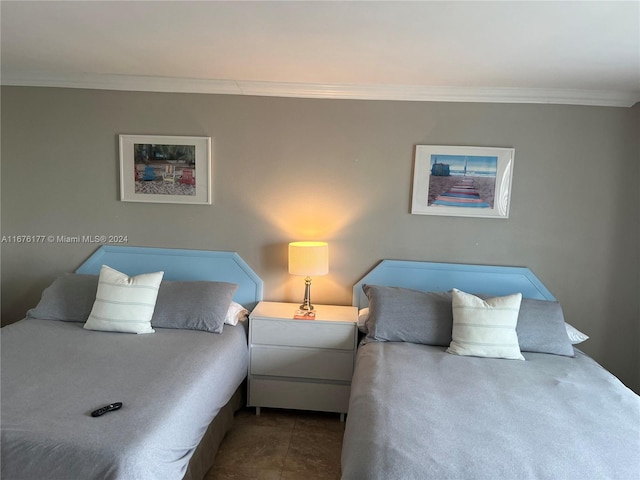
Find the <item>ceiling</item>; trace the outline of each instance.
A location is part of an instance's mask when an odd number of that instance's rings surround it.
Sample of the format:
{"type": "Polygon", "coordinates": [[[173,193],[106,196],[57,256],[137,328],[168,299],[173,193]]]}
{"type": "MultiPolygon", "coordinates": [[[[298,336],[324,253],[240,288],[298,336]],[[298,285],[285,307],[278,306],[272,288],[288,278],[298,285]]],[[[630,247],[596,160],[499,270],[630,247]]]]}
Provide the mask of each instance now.
{"type": "Polygon", "coordinates": [[[542,103],[630,106],[640,100],[640,1],[534,1],[259,1],[0,1],[1,38],[1,84],[18,85],[331,98],[542,103]]]}

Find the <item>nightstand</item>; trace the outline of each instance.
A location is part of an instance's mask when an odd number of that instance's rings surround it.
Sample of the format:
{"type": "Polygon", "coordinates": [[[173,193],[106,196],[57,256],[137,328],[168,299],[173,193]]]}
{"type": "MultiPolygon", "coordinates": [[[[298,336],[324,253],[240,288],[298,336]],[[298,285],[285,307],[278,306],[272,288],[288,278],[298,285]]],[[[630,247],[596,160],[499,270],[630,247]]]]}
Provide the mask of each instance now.
{"type": "Polygon", "coordinates": [[[299,305],[290,303],[260,302],[250,315],[249,328],[249,340],[250,354],[248,384],[248,406],[256,408],[256,413],[260,415],[260,407],[267,407],[334,412],[340,413],[341,421],[348,409],[349,397],[357,344],[357,324],[358,316],[357,307],[316,305],[314,319],[297,320],[293,318],[299,305]]]}

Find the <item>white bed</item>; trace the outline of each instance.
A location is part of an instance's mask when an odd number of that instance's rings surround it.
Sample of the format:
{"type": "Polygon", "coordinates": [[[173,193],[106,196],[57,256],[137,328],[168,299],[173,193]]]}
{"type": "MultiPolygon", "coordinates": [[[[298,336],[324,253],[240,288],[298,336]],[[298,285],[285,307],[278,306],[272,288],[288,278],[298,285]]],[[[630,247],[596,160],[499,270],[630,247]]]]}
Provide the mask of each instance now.
{"type": "Polygon", "coordinates": [[[596,362],[571,344],[560,306],[541,282],[526,268],[497,267],[416,262],[384,261],[354,286],[354,305],[369,309],[363,329],[368,332],[358,351],[342,453],[342,471],[344,480],[429,479],[493,480],[498,479],[601,479],[624,480],[640,478],[640,398],[596,362]],[[447,353],[460,325],[452,309],[462,297],[446,292],[455,288],[469,293],[486,294],[482,301],[502,306],[491,299],[520,292],[524,296],[517,313],[517,336],[522,360],[447,353]]]}
{"type": "MultiPolygon", "coordinates": [[[[231,424],[234,411],[241,406],[241,386],[246,376],[248,359],[246,320],[242,311],[236,325],[225,324],[219,333],[202,323],[188,324],[182,320],[194,317],[195,305],[230,313],[229,300],[250,309],[262,298],[262,281],[236,253],[109,246],[102,247],[73,274],[57,279],[36,308],[29,311],[29,317],[1,329],[2,351],[2,463],[1,478],[6,479],[150,479],[202,479],[212,464],[217,447],[231,424]],[[91,291],[103,264],[132,276],[152,272],[165,271],[158,297],[152,323],[155,333],[139,335],[117,332],[87,330],[83,319],[93,300],[87,298],[91,291]],[[122,408],[95,418],[90,415],[93,410],[112,402],[123,402],[122,408]],[[222,285],[227,295],[204,299],[201,306],[198,292],[217,292],[222,285]],[[186,307],[180,303],[185,297],[190,301],[186,307]]],[[[207,322],[221,319],[205,314],[207,322]]]]}

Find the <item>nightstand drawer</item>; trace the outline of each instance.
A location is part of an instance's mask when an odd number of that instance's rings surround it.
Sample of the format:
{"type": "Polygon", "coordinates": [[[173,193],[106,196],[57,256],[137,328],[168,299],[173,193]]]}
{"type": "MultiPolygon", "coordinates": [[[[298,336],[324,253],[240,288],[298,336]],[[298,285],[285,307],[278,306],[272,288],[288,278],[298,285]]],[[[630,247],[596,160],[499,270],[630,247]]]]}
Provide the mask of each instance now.
{"type": "Polygon", "coordinates": [[[297,409],[347,413],[349,403],[350,385],[328,384],[309,382],[254,378],[250,383],[249,390],[249,399],[250,405],[258,406],[262,405],[277,408],[297,409]]]}
{"type": "Polygon", "coordinates": [[[256,344],[339,349],[353,351],[355,346],[355,324],[324,323],[315,321],[272,320],[265,320],[258,318],[251,318],[251,344],[256,344]]]}
{"type": "Polygon", "coordinates": [[[347,352],[308,348],[279,347],[267,347],[253,346],[250,373],[254,375],[307,378],[346,381],[350,383],[353,371],[353,355],[352,351],[347,352]]]}

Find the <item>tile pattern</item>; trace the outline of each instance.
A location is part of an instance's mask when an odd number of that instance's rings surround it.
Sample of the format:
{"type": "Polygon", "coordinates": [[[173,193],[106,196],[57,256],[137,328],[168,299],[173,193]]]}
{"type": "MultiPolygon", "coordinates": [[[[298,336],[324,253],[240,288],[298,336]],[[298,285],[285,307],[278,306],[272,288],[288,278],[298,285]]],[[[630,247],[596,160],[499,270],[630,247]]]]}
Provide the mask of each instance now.
{"type": "Polygon", "coordinates": [[[255,410],[246,408],[239,411],[235,417],[234,425],[224,438],[216,457],[215,464],[204,479],[207,480],[339,480],[341,475],[340,460],[345,422],[340,422],[338,414],[270,409],[262,408],[260,417],[255,415],[255,410]]]}

